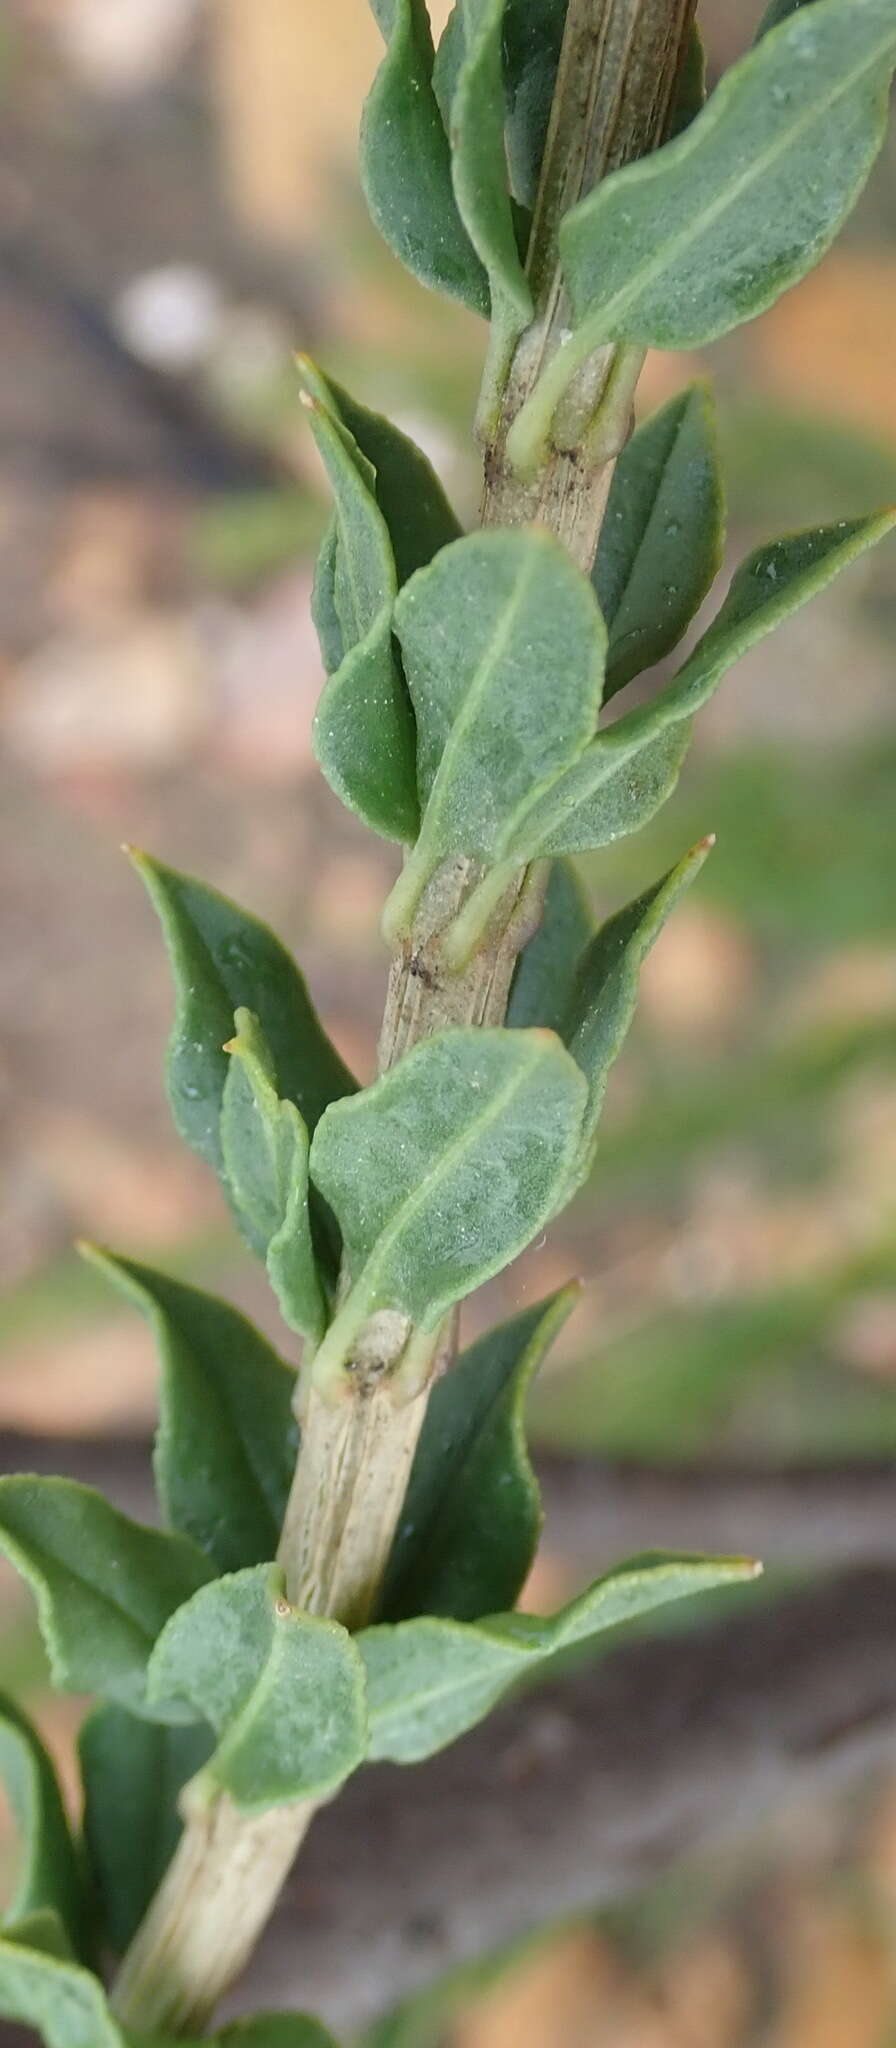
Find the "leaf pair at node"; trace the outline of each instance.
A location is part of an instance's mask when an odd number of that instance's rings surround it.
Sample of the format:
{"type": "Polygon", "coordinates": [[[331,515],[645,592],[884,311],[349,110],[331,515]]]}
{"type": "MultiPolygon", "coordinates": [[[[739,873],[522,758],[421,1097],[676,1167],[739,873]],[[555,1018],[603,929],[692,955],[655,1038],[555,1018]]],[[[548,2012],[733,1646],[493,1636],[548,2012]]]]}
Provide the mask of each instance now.
{"type": "Polygon", "coordinates": [[[884,139],[890,82],[896,60],[896,32],[890,0],[814,0],[810,7],[772,7],[755,46],[723,79],[688,129],[653,154],[612,173],[563,217],[559,236],[560,265],[573,310],[570,336],[551,361],[511,431],[507,451],[523,472],[536,467],[544,452],[556,408],[573,375],[601,347],[687,349],[703,346],[763,311],[813,267],[829,247],[860,194],[884,139]]]}
{"type": "MultiPolygon", "coordinates": [[[[79,1841],[70,1827],[53,1765],[36,1730],[12,1701],[0,1700],[0,1769],[18,1833],[17,1877],[0,1936],[0,2015],[37,2028],[48,2048],[141,2048],[137,2037],[120,2029],[92,1967],[98,1933],[119,1952],[134,1929],[176,1838],[174,1795],[209,1748],[203,1729],[157,1729],[118,1709],[103,1708],[89,1719],[81,1739],[89,1831],[95,1835],[95,1812],[103,1811],[102,1849],[111,1853],[111,1868],[96,1859],[96,1840],[79,1841]],[[134,1742],[148,1747],[141,1772],[133,1769],[134,1742]],[[179,1767],[170,1783],[170,1754],[179,1751],[179,1767]],[[141,1882],[134,1886],[135,1853],[141,1882]],[[115,1878],[109,1891],[101,1880],[115,1878]]],[[[219,2048],[334,2048],[329,2035],[315,2022],[299,2016],[273,2015],[228,2028],[213,2037],[219,2048]]],[[[158,2036],[152,2048],[167,2048],[158,2036]]]]}
{"type": "Polygon", "coordinates": [[[484,878],[458,923],[452,944],[460,961],[474,949],[496,901],[514,873],[539,856],[599,848],[647,823],[674,787],[689,740],[692,719],[734,662],[894,526],[893,513],[784,538],[759,548],[741,567],[715,620],[677,672],[645,703],[599,725],[600,706],[648,663],[668,653],[712,581],[721,545],[721,502],[711,430],[703,394],[689,394],[642,427],[619,464],[592,586],[550,535],[535,529],[480,532],[449,545],[399,595],[393,617],[416,719],[422,829],[388,903],[383,927],[393,939],[409,935],[424,889],[443,862],[461,855],[480,864],[484,878]]]}

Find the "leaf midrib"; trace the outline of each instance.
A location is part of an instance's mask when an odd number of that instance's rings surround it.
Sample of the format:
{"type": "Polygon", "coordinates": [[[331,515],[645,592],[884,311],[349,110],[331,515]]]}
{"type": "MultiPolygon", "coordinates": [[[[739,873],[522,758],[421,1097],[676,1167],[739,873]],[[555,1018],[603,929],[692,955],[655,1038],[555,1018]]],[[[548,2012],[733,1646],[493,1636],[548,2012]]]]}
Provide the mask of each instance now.
{"type": "MultiPolygon", "coordinates": [[[[456,1137],[441,1152],[438,1162],[424,1179],[406,1196],[376,1240],[351,1291],[352,1296],[363,1287],[368,1298],[371,1290],[370,1273],[374,1271],[373,1285],[376,1285],[376,1268],[381,1267],[403,1231],[431,1201],[433,1192],[443,1183],[465,1150],[472,1149],[483,1133],[488,1131],[548,1055],[541,1048],[524,1050],[515,1047],[516,1069],[499,1088],[475,1119],[466,1123],[456,1137]]],[[[564,1150],[571,1149],[568,1139],[564,1150]]]]}

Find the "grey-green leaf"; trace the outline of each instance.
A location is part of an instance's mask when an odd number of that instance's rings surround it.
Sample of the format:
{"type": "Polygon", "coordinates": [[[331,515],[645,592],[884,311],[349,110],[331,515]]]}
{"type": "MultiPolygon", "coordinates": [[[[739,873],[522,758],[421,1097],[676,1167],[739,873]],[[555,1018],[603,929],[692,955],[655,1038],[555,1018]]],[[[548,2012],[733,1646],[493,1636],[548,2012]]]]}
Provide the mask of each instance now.
{"type": "Polygon", "coordinates": [[[361,177],[370,213],[381,234],[400,260],[423,282],[461,300],[477,312],[489,313],[488,281],[461,219],[452,184],[449,146],[433,87],[433,47],[425,0],[374,0],[374,8],[388,46],[365,106],[361,130],[361,177]]]}
{"type": "Polygon", "coordinates": [[[70,1831],[53,1765],[33,1725],[13,1702],[0,1695],[0,1773],[18,1833],[18,1853],[14,1888],[6,1908],[6,1919],[18,1922],[30,1914],[48,1909],[58,1914],[73,1953],[83,1955],[88,1951],[90,1913],[84,1871],[70,1831]]]}
{"type": "Polygon", "coordinates": [[[656,738],[615,756],[593,742],[578,762],[535,809],[527,822],[526,855],[576,853],[600,848],[637,831],[653,817],[675,788],[690,741],[691,721],[682,721],[662,730],[656,738]]]}
{"type": "Polygon", "coordinates": [[[366,1667],[370,1721],[370,1758],[409,1764],[426,1758],[482,1720],[516,1681],[537,1675],[555,1654],[678,1598],[755,1577],[757,1566],[745,1559],[646,1558],[629,1561],[547,1620],[520,1614],[499,1614],[473,1624],[425,1617],[363,1630],[357,1640],[366,1667]]]}
{"type": "Polygon", "coordinates": [[[315,714],[313,737],[316,758],[335,793],[372,828],[386,837],[413,840],[419,820],[414,768],[414,724],[409,699],[392,640],[392,615],[398,580],[388,528],[376,499],[374,472],[336,411],[325,383],[306,361],[303,367],[303,399],[313,435],[333,490],[335,502],[335,546],[327,535],[315,585],[315,614],[320,624],[324,658],[339,651],[339,662],[328,677],[315,714]]]}
{"type": "Polygon", "coordinates": [[[459,212],[489,281],[491,332],[491,379],[505,367],[513,344],[532,316],[532,297],[519,253],[509,183],[504,131],[504,93],[502,69],[502,33],[505,0],[461,0],[458,18],[464,31],[464,55],[451,101],[449,127],[453,184],[459,212]]]}
{"type": "Polygon", "coordinates": [[[121,1955],[138,1927],[176,1847],[183,1826],[176,1804],[183,1785],[206,1763],[213,1741],[204,1724],[170,1728],[144,1720],[115,1705],[104,1704],[93,1711],[80,1730],[79,1747],[85,1798],[84,1832],[92,1879],[99,1906],[103,1937],[115,1953],[121,1955]]]}
{"type": "Polygon", "coordinates": [[[442,1615],[469,1622],[515,1603],[532,1565],[542,1520],[538,1485],[525,1447],[524,1408],[530,1382],[579,1296],[576,1283],[482,1336],[432,1389],[383,1588],[379,1618],[393,1622],[412,1615],[442,1615]]]}
{"type": "Polygon", "coordinates": [[[276,1549],[297,1452],[297,1430],[291,1407],[296,1376],[255,1327],[228,1303],[103,1249],[84,1246],[85,1254],[150,1323],[157,1343],[160,1365],[160,1421],[154,1456],[156,1486],[165,1518],[174,1528],[195,1540],[220,1572],[268,1560],[276,1549]]]}
{"type": "Polygon", "coordinates": [[[576,1183],[587,1177],[593,1158],[597,1129],[611,1067],[622,1046],[634,1014],[641,967],[676,902],[701,868],[713,842],[705,839],[656,885],[605,923],[585,949],[579,963],[572,995],[560,1033],[587,1080],[589,1094],[581,1154],[575,1172],[576,1183]]]}
{"type": "Polygon", "coordinates": [[[0,2015],[34,2028],[48,2048],[125,2048],[124,2038],[109,2011],[100,1981],[84,1968],[52,1952],[42,1939],[44,1930],[29,1919],[19,1929],[9,1928],[0,1943],[0,2015]]]}
{"type": "Polygon", "coordinates": [[[737,572],[721,610],[679,672],[649,702],[634,709],[598,735],[526,820],[524,845],[530,857],[541,852],[580,851],[618,836],[618,820],[626,831],[652,814],[674,783],[694,713],[706,702],[730,667],[766,635],[895,527],[896,512],[889,512],[787,537],[756,549],[737,572]]]}
{"type": "MultiPolygon", "coordinates": [[[[232,1035],[235,1010],[244,1006],[257,1016],[272,1054],[280,1093],[297,1105],[310,1132],[329,1102],[352,1092],[357,1085],[325,1033],[298,968],[284,946],[264,924],[212,888],[138,852],[131,854],[162,924],[175,986],[175,1016],[168,1048],[167,1083],[176,1128],[187,1143],[211,1164],[228,1188],[220,1138],[220,1114],[229,1061],[224,1046],[232,1035]]],[[[334,1276],[338,1265],[338,1243],[332,1221],[318,1210],[314,1217],[316,1242],[334,1276]]]]}
{"type": "Polygon", "coordinates": [[[553,1034],[538,1031],[458,1030],[441,1033],[417,1047],[351,1104],[335,1105],[321,1122],[312,1147],[311,1172],[338,1216],[344,1233],[351,1285],[314,1361],[314,1375],[320,1384],[338,1377],[360,1327],[370,1314],[384,1308],[401,1311],[426,1331],[434,1330],[445,1311],[509,1262],[534,1237],[554,1211],[579,1139],[586,1090],[579,1070],[553,1034]]]}
{"type": "Polygon", "coordinates": [[[555,538],[541,530],[479,532],[455,543],[409,582],[399,598],[394,617],[417,721],[417,776],[424,814],[420,837],[391,897],[386,922],[390,931],[404,929],[432,872],[446,855],[462,854],[497,864],[513,851],[527,815],[540,794],[573,763],[594,732],[602,691],[606,634],[592,588],[555,538]]]}
{"type": "Polygon", "coordinates": [[[562,857],[551,864],[541,923],[519,956],[513,979],[507,1013],[507,1023],[516,1029],[536,1026],[559,1031],[571,997],[582,952],[596,929],[586,892],[572,862],[562,857]]]}
{"type": "Polygon", "coordinates": [[[192,1786],[197,1798],[223,1791],[248,1812],[301,1799],[327,1797],[363,1759],[366,1743],[363,1667],[353,1640],[339,1624],[294,1611],[284,1597],[282,1574],[276,1566],[259,1566],[216,1581],[175,1615],[156,1645],[150,1668],[149,1691],[152,1702],[168,1716],[180,1710],[203,1716],[215,1729],[218,1745],[192,1786]]]}
{"type": "Polygon", "coordinates": [[[55,1685],[64,1691],[104,1693],[137,1712],[145,1711],[145,1673],[152,1646],[169,1616],[209,1578],[211,1569],[199,1550],[183,1537],[160,1533],[131,1521],[94,1490],[69,1480],[16,1475],[0,1479],[0,1547],[31,1586],[55,1685]]]}
{"type": "MultiPolygon", "coordinates": [[[[236,1011],[236,1034],[226,1047],[232,1061],[224,1092],[221,1120],[222,1147],[235,1210],[248,1241],[263,1259],[287,1325],[316,1345],[326,1322],[326,1302],[315,1259],[310,1220],[308,1163],[309,1141],[306,1126],[294,1104],[278,1097],[273,1061],[257,1019],[246,1009],[236,1011]]],[[[243,1557],[240,1563],[259,1561],[271,1554],[270,1544],[258,1559],[243,1557]]]]}
{"type": "Polygon", "coordinates": [[[695,386],[670,401],[637,430],[616,465],[592,579],[609,635],[604,696],[607,700],[639,673],[660,660],[676,645],[709,590],[721,563],[724,522],[724,503],[712,400],[706,387],[695,386]]]}
{"type": "Polygon", "coordinates": [[[659,152],[610,176],[566,215],[560,231],[561,253],[577,325],[576,351],[614,340],[677,349],[702,345],[762,311],[809,270],[826,251],[860,192],[883,140],[890,80],[896,59],[896,29],[892,0],[817,0],[786,19],[731,70],[687,131],[659,152]]]}

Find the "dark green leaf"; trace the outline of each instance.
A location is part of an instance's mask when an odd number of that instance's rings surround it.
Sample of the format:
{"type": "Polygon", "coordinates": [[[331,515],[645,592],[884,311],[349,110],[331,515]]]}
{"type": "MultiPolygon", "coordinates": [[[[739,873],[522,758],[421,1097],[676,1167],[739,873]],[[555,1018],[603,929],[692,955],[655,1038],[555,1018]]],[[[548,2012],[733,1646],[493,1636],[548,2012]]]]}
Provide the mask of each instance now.
{"type": "MultiPolygon", "coordinates": [[[[280,1092],[297,1105],[310,1132],[329,1102],[353,1091],[356,1084],[322,1028],[301,973],[284,946],[266,926],[213,889],[139,852],[131,853],[162,924],[174,978],[176,1005],[167,1063],[167,1085],[176,1127],[186,1142],[214,1167],[227,1188],[220,1136],[220,1112],[229,1063],[224,1043],[231,1037],[236,1008],[248,1007],[258,1018],[273,1057],[280,1092]]],[[[339,1264],[332,1223],[318,1212],[314,1220],[319,1250],[326,1243],[333,1274],[339,1264]]]]}
{"type": "Polygon", "coordinates": [[[780,24],[803,5],[809,4],[809,0],[771,0],[771,4],[763,15],[755,40],[759,41],[774,28],[780,24]]]}
{"type": "Polygon", "coordinates": [[[672,786],[687,743],[687,731],[694,713],[707,701],[728,669],[761,639],[896,526],[896,513],[889,512],[788,537],[757,549],[738,570],[722,608],[684,666],[656,696],[600,733],[525,820],[523,845],[530,857],[540,852],[580,851],[621,835],[614,826],[621,807],[626,818],[637,812],[637,823],[652,814],[672,786]]]}
{"type": "Polygon", "coordinates": [[[547,886],[542,922],[520,955],[513,978],[506,1022],[514,1028],[537,1026],[558,1031],[569,1004],[581,955],[595,928],[587,896],[572,861],[562,858],[553,861],[547,886]]]}
{"type": "Polygon", "coordinates": [[[318,638],[323,663],[328,676],[338,670],[344,660],[346,648],[342,627],[337,613],[335,592],[338,533],[335,514],[326,529],[317,555],[311,601],[311,612],[318,638]]]}
{"type": "Polygon", "coordinates": [[[533,1238],[553,1212],[579,1142],[586,1084],[574,1063],[551,1033],[475,1029],[444,1032],[413,1049],[394,1068],[350,1103],[333,1106],[319,1126],[312,1149],[312,1173],[339,1217],[344,1235],[351,1284],[313,1364],[317,1384],[337,1379],[364,1320],[381,1308],[402,1312],[426,1332],[434,1331],[445,1311],[506,1264],[533,1238]]]}
{"type": "Polygon", "coordinates": [[[629,1561],[550,1618],[501,1613],[474,1624],[425,1617],[363,1630],[357,1640],[367,1670],[371,1758],[408,1764],[425,1759],[484,1718],[518,1679],[533,1676],[554,1654],[680,1597],[755,1577],[758,1567],[749,1560],[651,1557],[629,1561]]]}
{"type": "Polygon", "coordinates": [[[706,65],[704,48],[699,30],[695,24],[692,28],[675,89],[667,127],[667,138],[672,139],[689,127],[703,107],[706,96],[706,65]]]}
{"type": "Polygon", "coordinates": [[[417,774],[424,815],[419,840],[391,896],[386,921],[390,935],[405,929],[429,877],[448,854],[465,854],[495,865],[513,852],[535,799],[575,761],[594,732],[601,696],[606,638],[593,590],[556,539],[541,530],[475,533],[455,543],[409,583],[398,599],[395,621],[418,725],[417,774]]]}
{"type": "Polygon", "coordinates": [[[433,467],[418,445],[390,420],[360,404],[343,387],[314,368],[306,356],[299,359],[299,371],[306,388],[339,419],[372,472],[375,497],[388,531],[400,588],[418,568],[426,566],[441,548],[460,536],[462,529],[433,467]]]}
{"type": "Polygon", "coordinates": [[[228,1303],[100,1248],[85,1247],[86,1255],[149,1321],[157,1342],[161,1369],[160,1418],[154,1461],[157,1490],[166,1519],[207,1553],[219,1571],[268,1560],[275,1552],[297,1453],[297,1431],[291,1408],[296,1376],[255,1327],[228,1303]]]}
{"type": "Polygon", "coordinates": [[[464,29],[464,56],[451,100],[449,128],[453,185],[461,217],[489,280],[491,326],[489,384],[492,393],[508,362],[513,344],[532,316],[532,297],[517,247],[516,227],[510,194],[504,132],[504,94],[502,70],[502,26],[505,0],[461,0],[460,18],[464,29]]]}
{"type": "Polygon", "coordinates": [[[611,1066],[622,1047],[634,1013],[641,967],[676,902],[701,868],[712,843],[707,839],[691,851],[663,880],[609,920],[598,931],[581,957],[569,1006],[560,1033],[588,1082],[589,1095],[581,1154],[574,1173],[576,1184],[587,1175],[592,1163],[598,1125],[611,1066]]]}
{"type": "Polygon", "coordinates": [[[366,1746],[363,1667],[352,1639],[338,1623],[296,1612],[284,1597],[282,1572],[275,1566],[260,1566],[228,1576],[203,1589],[164,1629],[152,1657],[148,1687],[153,1703],[168,1714],[185,1707],[210,1722],[218,1738],[218,1746],[192,1786],[196,1797],[212,1797],[221,1790],[247,1811],[257,1811],[286,1802],[327,1796],[362,1762],[366,1746]]]}
{"type": "Polygon", "coordinates": [[[303,366],[303,399],[313,435],[335,496],[335,550],[328,535],[315,583],[315,612],[322,625],[322,653],[340,652],[341,657],[323,690],[313,724],[315,756],[335,793],[373,829],[393,839],[413,840],[419,820],[414,767],[414,723],[407,691],[393,645],[392,616],[398,581],[388,527],[376,500],[374,472],[336,411],[327,385],[306,360],[303,366]]]}
{"type": "Polygon", "coordinates": [[[531,210],[535,204],[566,17],[568,0],[506,0],[504,15],[504,73],[507,115],[506,142],[511,185],[515,198],[531,210]]]}
{"type": "Polygon", "coordinates": [[[374,0],[374,8],[388,46],[363,113],[361,133],[361,176],[371,216],[390,248],[421,281],[462,300],[475,311],[488,314],[488,281],[460,217],[452,185],[449,146],[433,88],[433,47],[425,0],[374,0]]]}
{"type": "Polygon", "coordinates": [[[4,1697],[0,1697],[0,1777],[5,1787],[19,1839],[15,1885],[5,1911],[7,1919],[20,1923],[26,1916],[47,1909],[58,1915],[73,1952],[83,1956],[89,1945],[89,1906],[81,1861],[74,1846],[53,1765],[35,1729],[20,1709],[4,1697]]]}
{"type": "Polygon", "coordinates": [[[185,1538],[159,1533],[129,1520],[94,1490],[69,1480],[16,1475],[0,1479],[0,1547],[32,1587],[55,1685],[63,1691],[104,1693],[138,1712],[145,1710],[144,1675],[152,1646],[167,1619],[211,1574],[204,1556],[185,1538]]]}
{"type": "MultiPolygon", "coordinates": [[[[315,1260],[310,1223],[308,1165],[309,1141],[306,1126],[294,1104],[277,1095],[273,1062],[257,1020],[248,1010],[236,1011],[236,1036],[227,1044],[231,1065],[224,1091],[220,1136],[235,1209],[248,1241],[264,1260],[286,1324],[314,1344],[320,1340],[326,1321],[326,1303],[315,1260]]],[[[242,1557],[238,1562],[257,1562],[271,1554],[270,1546],[257,1558],[242,1557]]]]}
{"type": "Polygon", "coordinates": [[[883,140],[896,41],[892,0],[819,0],[807,11],[799,10],[730,70],[690,129],[664,149],[608,178],[566,216],[561,229],[562,257],[580,330],[587,324],[589,348],[601,342],[622,341],[674,349],[699,346],[765,309],[819,260],[855,202],[883,140]]]}
{"type": "Polygon", "coordinates": [[[34,2028],[48,2048],[125,2048],[124,2038],[109,2011],[102,1986],[95,1976],[71,1961],[50,1952],[42,1940],[44,1930],[28,1920],[19,1930],[9,1929],[0,1943],[0,2015],[34,2028]]]}
{"type": "Polygon", "coordinates": [[[514,1604],[531,1567],[541,1525],[539,1490],[527,1453],[524,1428],[525,1399],[533,1376],[579,1296],[575,1284],[486,1334],[460,1357],[431,1393],[382,1594],[381,1616],[390,1622],[420,1614],[446,1615],[466,1622],[514,1604]]]}
{"type": "Polygon", "coordinates": [[[289,2013],[285,2014],[263,2014],[233,2023],[211,2037],[211,2048],[252,2048],[337,2048],[332,2036],[317,2019],[306,2015],[289,2013]]]}
{"type": "Polygon", "coordinates": [[[609,634],[605,701],[641,671],[661,660],[678,642],[715,578],[722,556],[724,505],[712,401],[706,388],[697,385],[669,402],[637,431],[617,462],[592,579],[609,634]]]}
{"type": "Polygon", "coordinates": [[[116,1953],[121,1955],[138,1927],[176,1847],[182,1827],[176,1801],[183,1786],[206,1762],[213,1742],[205,1726],[167,1727],[137,1717],[116,1706],[104,1705],[93,1711],[82,1727],[79,1742],[85,1797],[84,1832],[92,1876],[98,1900],[104,1938],[116,1953]]]}

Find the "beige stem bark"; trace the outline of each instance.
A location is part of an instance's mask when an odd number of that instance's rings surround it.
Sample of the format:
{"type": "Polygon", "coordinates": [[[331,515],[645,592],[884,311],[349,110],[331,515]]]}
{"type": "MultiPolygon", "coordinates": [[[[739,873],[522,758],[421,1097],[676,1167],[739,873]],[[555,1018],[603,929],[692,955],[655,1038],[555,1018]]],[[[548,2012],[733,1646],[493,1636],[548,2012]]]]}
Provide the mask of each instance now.
{"type": "MultiPolygon", "coordinates": [[[[610,169],[646,153],[662,140],[697,0],[570,0],[530,249],[535,319],[516,347],[495,438],[485,450],[482,525],[512,525],[534,520],[551,527],[586,573],[593,562],[616,456],[631,426],[623,420],[618,445],[589,454],[585,427],[606,386],[613,358],[606,350],[585,372],[563,415],[579,408],[580,441],[552,447],[537,477],[523,486],[506,464],[506,436],[545,363],[555,352],[568,316],[557,264],[557,227],[563,211],[610,169]]],[[[357,1628],[371,1612],[390,1548],[428,1396],[397,1399],[390,1381],[411,1339],[406,1323],[396,1315],[391,1326],[361,1335],[350,1389],[334,1406],[313,1391],[303,1404],[301,1448],[280,1547],[289,1597],[297,1605],[357,1628]]],[[[307,1802],[248,1820],[223,1796],[209,1812],[189,1814],[177,1852],[122,1966],[113,2001],[119,2018],[137,2031],[186,2032],[201,2027],[252,1951],[314,1812],[307,1802]]],[[[539,876],[518,876],[493,913],[485,943],[461,972],[448,973],[441,938],[481,876],[474,863],[449,865],[431,884],[411,941],[392,961],[380,1050],[381,1071],[414,1044],[446,1026],[502,1023],[516,957],[540,912],[539,876]]],[[[454,1318],[433,1347],[432,1375],[448,1363],[454,1347],[454,1318]]]]}

